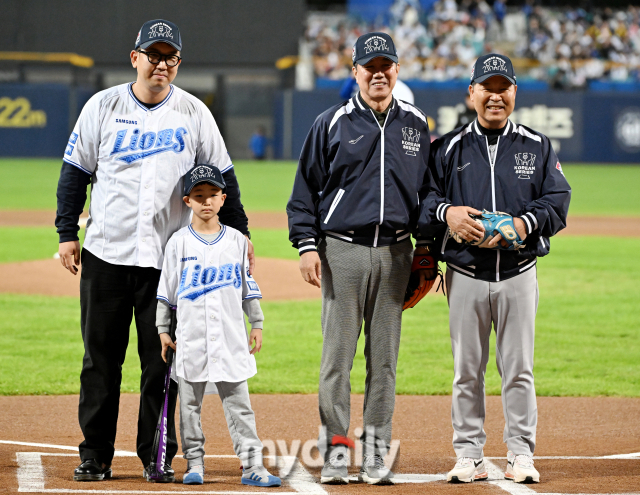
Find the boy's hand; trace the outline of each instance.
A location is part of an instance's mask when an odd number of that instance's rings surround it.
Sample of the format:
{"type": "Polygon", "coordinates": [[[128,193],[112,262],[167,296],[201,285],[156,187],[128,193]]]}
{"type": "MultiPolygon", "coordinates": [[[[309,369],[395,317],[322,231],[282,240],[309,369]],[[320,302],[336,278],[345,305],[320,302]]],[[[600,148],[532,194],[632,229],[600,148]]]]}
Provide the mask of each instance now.
{"type": "Polygon", "coordinates": [[[254,354],[258,353],[261,349],[262,343],[262,329],[256,328],[252,328],[249,338],[249,342],[250,354],[254,354]],[[255,347],[251,348],[255,341],[255,347]]]}
{"type": "Polygon", "coordinates": [[[59,244],[59,255],[60,261],[63,267],[68,270],[74,275],[77,275],[78,271],[77,265],[80,265],[80,245],[78,240],[65,242],[59,244]]]}
{"type": "Polygon", "coordinates": [[[166,353],[169,346],[170,347],[174,350],[175,353],[176,349],[176,342],[172,342],[169,334],[167,333],[160,333],[160,338],[162,346],[162,354],[161,352],[162,357],[165,362],[167,361],[166,357],[166,353]]]}

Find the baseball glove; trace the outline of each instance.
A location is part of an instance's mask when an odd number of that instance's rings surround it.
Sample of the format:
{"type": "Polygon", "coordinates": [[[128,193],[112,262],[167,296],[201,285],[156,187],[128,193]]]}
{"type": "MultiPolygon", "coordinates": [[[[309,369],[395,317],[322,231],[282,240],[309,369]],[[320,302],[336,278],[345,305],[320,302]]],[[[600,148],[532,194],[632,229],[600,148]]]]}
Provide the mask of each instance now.
{"type": "Polygon", "coordinates": [[[434,259],[429,253],[424,255],[415,255],[413,259],[410,278],[405,294],[403,310],[414,307],[432,288],[437,277],[438,271],[437,264],[434,259]],[[419,287],[420,281],[419,271],[424,271],[426,276],[426,281],[423,287],[419,287]]]}
{"type": "Polygon", "coordinates": [[[483,248],[487,248],[492,239],[499,233],[502,237],[501,241],[492,249],[513,250],[518,250],[525,247],[522,240],[517,232],[511,215],[503,212],[490,212],[484,209],[481,215],[470,215],[476,222],[484,228],[484,237],[479,240],[470,242],[465,240],[455,232],[451,232],[451,237],[455,239],[457,242],[483,248]]]}

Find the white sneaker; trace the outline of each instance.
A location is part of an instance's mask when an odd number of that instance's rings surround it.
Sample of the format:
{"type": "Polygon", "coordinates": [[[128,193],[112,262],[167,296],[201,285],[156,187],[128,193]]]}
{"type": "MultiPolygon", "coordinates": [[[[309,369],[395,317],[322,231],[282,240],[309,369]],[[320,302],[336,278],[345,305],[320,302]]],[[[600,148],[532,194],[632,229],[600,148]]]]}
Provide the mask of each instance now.
{"type": "Polygon", "coordinates": [[[457,460],[455,467],[447,474],[447,481],[454,483],[469,483],[475,481],[479,481],[486,480],[489,476],[484,464],[483,458],[475,459],[467,457],[462,457],[457,460]]]}
{"type": "Polygon", "coordinates": [[[506,480],[511,480],[517,483],[539,483],[540,479],[539,473],[535,468],[532,456],[526,455],[516,455],[512,452],[508,450],[507,457],[507,469],[504,475],[506,480]]]}

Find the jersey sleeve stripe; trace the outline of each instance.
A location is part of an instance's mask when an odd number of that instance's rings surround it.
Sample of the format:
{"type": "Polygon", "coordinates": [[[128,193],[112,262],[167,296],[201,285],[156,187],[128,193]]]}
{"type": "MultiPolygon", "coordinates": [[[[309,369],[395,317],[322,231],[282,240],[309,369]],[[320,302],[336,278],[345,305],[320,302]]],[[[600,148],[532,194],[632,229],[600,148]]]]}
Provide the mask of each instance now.
{"type": "Polygon", "coordinates": [[[93,173],[83,167],[77,163],[74,162],[67,158],[63,158],[63,161],[68,163],[73,166],[81,170],[89,175],[93,175],[91,174],[93,173]]]}
{"type": "Polygon", "coordinates": [[[246,297],[242,300],[257,299],[262,299],[262,296],[260,295],[251,295],[246,297]]]}
{"type": "Polygon", "coordinates": [[[224,173],[230,170],[235,167],[234,166],[232,162],[231,164],[222,170],[221,169],[221,173],[224,173]]]}
{"type": "Polygon", "coordinates": [[[175,310],[177,307],[177,306],[170,302],[167,298],[163,296],[157,295],[157,300],[161,300],[166,302],[171,308],[175,310]]]}

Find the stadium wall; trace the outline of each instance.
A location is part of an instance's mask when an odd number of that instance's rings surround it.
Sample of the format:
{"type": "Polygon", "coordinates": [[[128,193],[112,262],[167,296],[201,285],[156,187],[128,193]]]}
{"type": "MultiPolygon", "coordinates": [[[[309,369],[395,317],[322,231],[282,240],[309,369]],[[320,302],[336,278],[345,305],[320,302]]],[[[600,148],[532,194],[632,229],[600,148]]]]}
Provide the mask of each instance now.
{"type": "MultiPolygon", "coordinates": [[[[546,134],[552,141],[560,159],[567,162],[622,163],[640,163],[640,93],[596,92],[527,91],[518,91],[516,108],[512,120],[546,134]]],[[[321,113],[341,101],[337,90],[323,90],[305,91],[286,90],[277,95],[274,122],[275,129],[274,151],[277,158],[297,159],[307,134],[316,117],[321,113]]],[[[415,89],[415,104],[428,116],[430,128],[435,136],[440,136],[453,129],[460,113],[464,111],[464,90],[421,90],[415,89]]]]}

